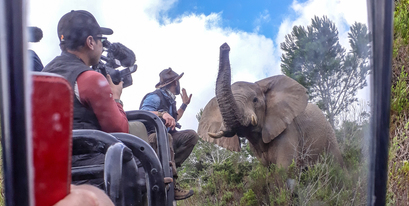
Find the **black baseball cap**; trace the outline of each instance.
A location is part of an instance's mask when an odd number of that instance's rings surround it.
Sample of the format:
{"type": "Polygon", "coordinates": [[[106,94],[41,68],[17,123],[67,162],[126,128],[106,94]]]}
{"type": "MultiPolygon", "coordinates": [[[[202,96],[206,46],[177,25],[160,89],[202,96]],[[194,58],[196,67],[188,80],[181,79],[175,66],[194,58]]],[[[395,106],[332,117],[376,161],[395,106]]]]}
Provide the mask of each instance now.
{"type": "Polygon", "coordinates": [[[108,28],[100,27],[95,18],[90,12],[83,10],[75,10],[77,11],[72,10],[72,11],[64,15],[60,20],[58,24],[58,37],[61,44],[68,42],[72,43],[76,42],[80,42],[80,43],[84,42],[87,37],[91,35],[91,36],[102,35],[109,35],[113,34],[113,30],[108,28]]]}

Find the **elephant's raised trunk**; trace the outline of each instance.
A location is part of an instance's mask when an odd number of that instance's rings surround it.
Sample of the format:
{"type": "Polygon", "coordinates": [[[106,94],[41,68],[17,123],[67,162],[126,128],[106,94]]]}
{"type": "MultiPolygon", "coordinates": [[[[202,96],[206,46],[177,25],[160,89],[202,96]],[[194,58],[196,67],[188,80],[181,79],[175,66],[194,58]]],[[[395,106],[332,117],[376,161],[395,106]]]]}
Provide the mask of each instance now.
{"type": "Polygon", "coordinates": [[[231,71],[229,59],[229,54],[230,48],[226,42],[220,48],[220,55],[219,70],[217,79],[216,84],[216,97],[224,123],[226,131],[231,132],[233,131],[241,125],[242,117],[243,116],[240,111],[237,105],[231,89],[231,71]]]}

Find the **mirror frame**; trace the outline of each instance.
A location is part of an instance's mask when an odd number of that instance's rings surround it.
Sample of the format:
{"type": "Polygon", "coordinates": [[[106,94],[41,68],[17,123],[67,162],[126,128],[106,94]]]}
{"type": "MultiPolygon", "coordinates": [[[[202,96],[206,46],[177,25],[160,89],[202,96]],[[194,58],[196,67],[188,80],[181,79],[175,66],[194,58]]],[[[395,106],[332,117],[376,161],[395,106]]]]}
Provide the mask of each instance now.
{"type": "MultiPolygon", "coordinates": [[[[25,13],[26,1],[20,0],[0,0],[0,64],[1,110],[3,163],[6,205],[33,205],[32,172],[33,174],[32,161],[30,155],[31,149],[31,133],[29,99],[28,90],[30,83],[26,62],[26,35],[24,30],[26,14],[25,13]]],[[[391,74],[392,68],[393,6],[394,2],[390,0],[367,0],[369,30],[372,38],[372,75],[371,83],[372,93],[371,98],[372,108],[370,148],[370,156],[368,190],[368,205],[385,205],[386,197],[386,192],[388,161],[390,100],[391,74]]]]}

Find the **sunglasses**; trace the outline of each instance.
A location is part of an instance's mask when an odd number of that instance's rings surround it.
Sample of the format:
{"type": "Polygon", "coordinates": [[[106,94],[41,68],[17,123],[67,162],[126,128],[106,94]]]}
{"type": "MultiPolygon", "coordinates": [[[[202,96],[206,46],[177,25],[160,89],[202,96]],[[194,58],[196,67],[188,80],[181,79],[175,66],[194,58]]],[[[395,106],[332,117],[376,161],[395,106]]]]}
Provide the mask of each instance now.
{"type": "Polygon", "coordinates": [[[98,36],[94,38],[96,39],[100,39],[100,40],[102,43],[107,40],[107,37],[98,36]]]}

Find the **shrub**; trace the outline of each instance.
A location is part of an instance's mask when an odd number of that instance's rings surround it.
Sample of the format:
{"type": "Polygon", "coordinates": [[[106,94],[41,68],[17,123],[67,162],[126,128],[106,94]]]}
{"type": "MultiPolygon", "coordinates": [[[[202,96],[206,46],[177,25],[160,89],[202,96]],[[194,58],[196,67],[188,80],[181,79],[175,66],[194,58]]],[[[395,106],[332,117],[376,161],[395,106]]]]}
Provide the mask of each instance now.
{"type": "Polygon", "coordinates": [[[391,92],[392,96],[391,101],[391,111],[395,114],[399,114],[403,111],[404,111],[408,110],[409,106],[408,95],[408,87],[406,81],[408,76],[404,69],[404,67],[402,67],[400,75],[397,82],[395,86],[393,85],[392,84],[391,92]]]}
{"type": "Polygon", "coordinates": [[[408,26],[409,18],[409,0],[398,0],[395,5],[394,20],[394,28],[395,38],[398,37],[402,38],[404,44],[408,44],[409,30],[409,24],[408,26]]]}
{"type": "Polygon", "coordinates": [[[391,133],[391,137],[389,153],[388,176],[387,201],[388,205],[406,205],[409,201],[409,166],[408,162],[409,156],[409,141],[408,137],[409,129],[409,119],[406,112],[401,117],[400,122],[391,133]]]}
{"type": "Polygon", "coordinates": [[[249,189],[248,191],[243,194],[243,196],[240,201],[240,205],[243,206],[257,206],[258,204],[256,196],[252,189],[249,189]]]}

